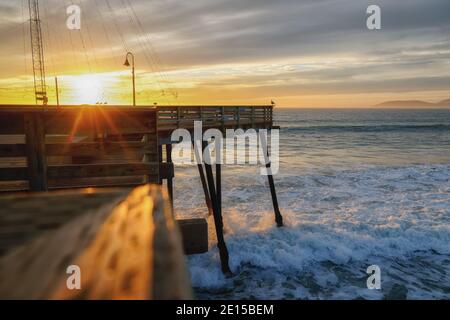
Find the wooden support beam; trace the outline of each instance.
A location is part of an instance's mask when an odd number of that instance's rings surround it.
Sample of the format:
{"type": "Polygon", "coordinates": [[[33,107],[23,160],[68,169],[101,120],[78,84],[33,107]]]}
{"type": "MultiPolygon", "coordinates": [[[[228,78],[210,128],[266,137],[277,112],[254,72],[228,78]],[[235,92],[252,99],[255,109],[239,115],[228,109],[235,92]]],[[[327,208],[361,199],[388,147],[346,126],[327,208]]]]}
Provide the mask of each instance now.
{"type": "Polygon", "coordinates": [[[222,177],[221,164],[216,164],[216,187],[217,195],[218,207],[220,215],[222,215],[222,177]]]}
{"type": "MultiPolygon", "coordinates": [[[[275,220],[277,224],[277,227],[282,227],[283,225],[283,219],[281,214],[279,208],[275,186],[273,176],[269,173],[268,177],[270,189],[275,215],[275,220]]],[[[270,168],[270,163],[266,166],[269,170],[270,168]]]]}
{"type": "Polygon", "coordinates": [[[172,163],[160,163],[159,165],[160,169],[159,171],[159,175],[161,179],[165,179],[174,178],[174,164],[172,163]]]}
{"type": "Polygon", "coordinates": [[[204,171],[204,167],[202,161],[199,159],[201,159],[200,155],[197,154],[195,143],[193,143],[194,150],[197,163],[197,167],[198,169],[201,182],[204,193],[206,205],[208,209],[208,215],[211,216],[213,215],[212,203],[211,200],[209,190],[204,171]]]}
{"type": "Polygon", "coordinates": [[[196,166],[198,167],[199,175],[201,180],[202,186],[204,192],[206,205],[208,209],[208,214],[209,216],[213,215],[212,205],[208,187],[204,171],[203,165],[200,163],[196,166]]]}
{"type": "Polygon", "coordinates": [[[279,209],[278,201],[276,192],[275,187],[275,185],[272,173],[271,168],[270,156],[267,141],[263,138],[262,140],[260,134],[260,141],[263,152],[265,159],[266,166],[269,184],[274,210],[275,216],[275,221],[278,227],[282,227],[283,225],[283,219],[279,209]]]}
{"type": "MultiPolygon", "coordinates": [[[[159,163],[163,163],[163,149],[162,145],[158,145],[158,155],[159,163]]],[[[162,185],[163,181],[162,177],[159,177],[159,184],[162,185]]]]}
{"type": "MultiPolygon", "coordinates": [[[[229,255],[227,247],[224,239],[223,230],[223,221],[216,190],[212,166],[205,161],[205,168],[208,185],[210,196],[212,203],[214,219],[215,226],[218,244],[219,253],[221,262],[221,268],[223,273],[227,275],[231,275],[232,273],[229,267],[229,255]]],[[[203,144],[204,149],[206,144],[203,144]]]]}
{"type": "MultiPolygon", "coordinates": [[[[173,178],[174,174],[173,174],[168,177],[167,178],[167,185],[170,201],[173,207],[174,202],[173,193],[173,178]]],[[[174,168],[172,160],[172,146],[171,144],[167,144],[166,147],[167,162],[174,170],[174,168]]]]}
{"type": "Polygon", "coordinates": [[[37,113],[25,113],[24,115],[26,150],[26,154],[28,170],[29,187],[31,191],[48,191],[47,178],[47,161],[46,156],[45,133],[44,120],[42,115],[37,113]]]}

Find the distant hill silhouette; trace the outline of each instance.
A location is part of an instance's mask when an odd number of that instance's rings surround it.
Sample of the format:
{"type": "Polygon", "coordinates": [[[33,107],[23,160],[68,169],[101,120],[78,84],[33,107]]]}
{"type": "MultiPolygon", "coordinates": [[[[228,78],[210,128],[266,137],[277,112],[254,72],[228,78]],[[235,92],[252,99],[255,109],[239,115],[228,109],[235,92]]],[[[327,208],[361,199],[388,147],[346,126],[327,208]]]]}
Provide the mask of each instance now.
{"type": "Polygon", "coordinates": [[[374,107],[450,107],[450,99],[446,99],[436,103],[434,103],[418,100],[407,100],[389,101],[378,104],[374,107]]]}

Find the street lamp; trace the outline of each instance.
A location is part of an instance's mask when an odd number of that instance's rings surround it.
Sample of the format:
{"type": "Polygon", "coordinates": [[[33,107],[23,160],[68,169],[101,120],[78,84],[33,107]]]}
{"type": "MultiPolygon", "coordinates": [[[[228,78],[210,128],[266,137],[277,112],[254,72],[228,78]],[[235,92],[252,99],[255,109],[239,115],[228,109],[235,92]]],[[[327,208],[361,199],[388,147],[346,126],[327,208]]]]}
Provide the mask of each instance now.
{"type": "Polygon", "coordinates": [[[133,53],[129,52],[127,52],[125,61],[124,66],[129,67],[130,67],[129,57],[131,57],[132,75],[133,93],[133,106],[136,106],[136,97],[135,78],[135,61],[133,53]]]}

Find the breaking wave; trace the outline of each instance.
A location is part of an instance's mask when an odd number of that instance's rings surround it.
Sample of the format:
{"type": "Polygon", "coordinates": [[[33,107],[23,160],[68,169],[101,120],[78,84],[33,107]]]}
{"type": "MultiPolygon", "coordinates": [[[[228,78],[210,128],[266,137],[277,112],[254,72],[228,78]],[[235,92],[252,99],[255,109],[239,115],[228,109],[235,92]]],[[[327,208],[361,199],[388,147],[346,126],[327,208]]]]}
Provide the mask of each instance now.
{"type": "Polygon", "coordinates": [[[227,176],[227,180],[232,187],[225,192],[225,207],[235,205],[234,210],[225,210],[224,217],[227,232],[226,239],[231,256],[230,264],[235,276],[227,280],[221,273],[218,252],[214,246],[207,254],[189,257],[189,266],[198,296],[202,298],[275,299],[324,299],[441,298],[450,298],[450,165],[435,166],[417,166],[405,168],[375,168],[352,171],[343,171],[328,175],[318,174],[278,177],[278,190],[287,227],[279,229],[274,226],[267,186],[255,174],[251,189],[245,192],[241,185],[249,184],[250,177],[227,176]],[[368,290],[366,286],[366,268],[374,264],[379,265],[382,271],[382,290],[368,290]]]}

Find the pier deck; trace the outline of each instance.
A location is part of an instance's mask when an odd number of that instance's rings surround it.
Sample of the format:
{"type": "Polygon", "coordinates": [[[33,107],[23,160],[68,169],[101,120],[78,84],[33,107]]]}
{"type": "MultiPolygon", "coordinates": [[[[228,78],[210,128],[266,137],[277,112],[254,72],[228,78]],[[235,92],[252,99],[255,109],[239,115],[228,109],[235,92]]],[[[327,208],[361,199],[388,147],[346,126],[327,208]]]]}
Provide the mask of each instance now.
{"type": "Polygon", "coordinates": [[[234,128],[271,128],[273,124],[273,106],[240,106],[234,107],[200,106],[178,107],[167,106],[157,107],[84,106],[76,107],[72,106],[62,107],[47,106],[45,110],[41,107],[31,106],[0,106],[0,189],[13,191],[22,190],[41,191],[50,189],[71,188],[75,187],[134,186],[144,183],[159,183],[163,179],[171,179],[173,175],[173,164],[162,159],[161,144],[171,144],[169,137],[172,131],[178,128],[193,129],[195,121],[202,121],[204,129],[213,128],[223,129],[234,128]]]}
{"type": "MultiPolygon", "coordinates": [[[[61,189],[72,190],[78,188],[120,187],[126,190],[138,186],[167,183],[168,198],[164,200],[168,206],[173,200],[173,189],[174,167],[171,156],[172,142],[169,137],[177,127],[193,131],[195,121],[202,121],[203,130],[214,128],[223,131],[227,129],[273,129],[273,106],[169,106],[153,107],[95,106],[47,106],[46,108],[33,106],[0,106],[0,191],[13,192],[23,191],[44,192],[61,189]],[[165,158],[163,151],[164,145],[166,149],[165,158]]],[[[223,272],[229,274],[228,253],[223,235],[222,204],[221,164],[212,165],[202,162],[197,165],[209,214],[214,217],[214,222],[223,272]]],[[[275,214],[275,219],[278,226],[283,224],[278,205],[273,177],[268,175],[269,183],[275,214]]],[[[183,233],[207,229],[202,224],[194,225],[187,223],[183,225],[183,233]]],[[[9,259],[0,261],[0,270],[7,268],[17,262],[9,259]]],[[[204,244],[192,246],[194,253],[204,252],[204,244]]],[[[165,254],[169,255],[182,243],[178,243],[175,247],[169,247],[165,254]]],[[[46,197],[56,197],[60,196],[50,192],[46,197]]],[[[28,198],[18,195],[16,201],[28,198]]],[[[25,253],[15,257],[20,261],[25,253]]],[[[64,238],[61,234],[60,242],[65,243],[64,238]]],[[[54,252],[56,258],[61,258],[58,253],[54,252]]],[[[44,209],[48,204],[41,202],[44,209]]],[[[50,260],[51,252],[46,251],[50,260]]],[[[116,235],[110,233],[111,240],[116,235]]],[[[204,148],[208,142],[203,142],[204,148]]],[[[67,228],[65,223],[61,228],[67,228]]]]}

